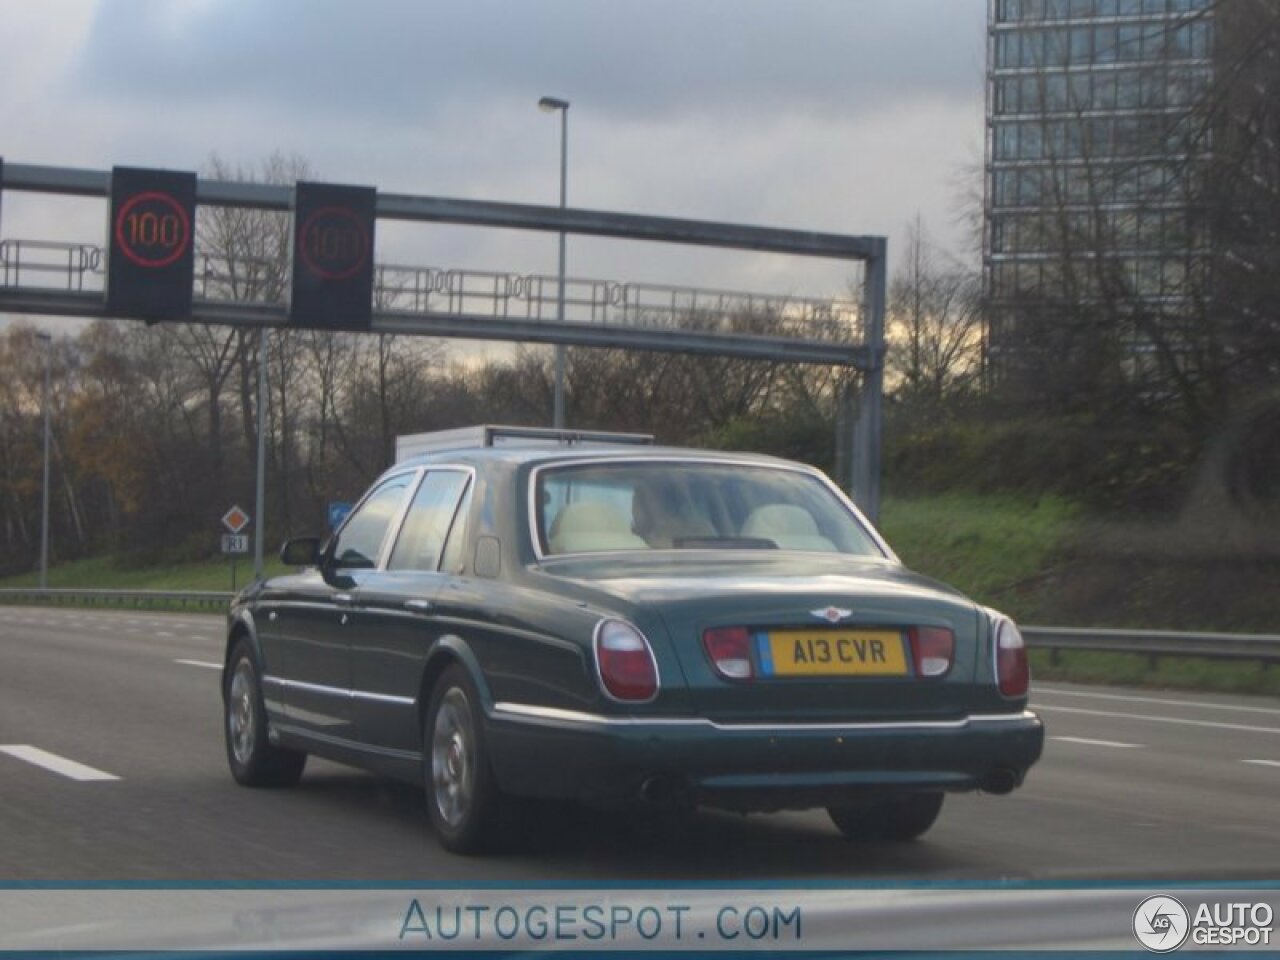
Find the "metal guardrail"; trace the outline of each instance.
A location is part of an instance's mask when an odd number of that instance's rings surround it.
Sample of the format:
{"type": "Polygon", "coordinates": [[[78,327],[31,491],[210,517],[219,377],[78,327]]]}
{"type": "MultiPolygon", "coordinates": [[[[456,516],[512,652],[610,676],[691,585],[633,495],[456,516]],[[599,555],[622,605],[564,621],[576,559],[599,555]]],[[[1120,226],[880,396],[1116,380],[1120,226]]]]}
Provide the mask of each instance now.
{"type": "Polygon", "coordinates": [[[227,608],[234,594],[230,592],[214,591],[194,591],[28,588],[0,588],[0,603],[65,604],[139,608],[153,606],[194,607],[207,610],[227,608]]]}
{"type": "MultiPolygon", "coordinates": [[[[1021,630],[1030,648],[1049,650],[1055,659],[1060,651],[1082,651],[1147,655],[1154,661],[1160,657],[1192,657],[1208,659],[1280,663],[1280,635],[1025,626],[1021,630]]],[[[0,588],[0,603],[65,603],[123,607],[140,607],[156,605],[190,606],[205,609],[226,608],[234,595],[230,592],[85,589],[0,588]]]]}
{"type": "MultiPolygon", "coordinates": [[[[787,336],[852,343],[865,340],[862,303],[852,299],[800,297],[788,295],[575,277],[565,277],[565,322],[580,324],[787,336]]],[[[407,313],[502,317],[544,323],[557,318],[557,276],[380,263],[375,265],[374,302],[377,309],[407,313]]],[[[0,287],[24,287],[78,292],[103,290],[107,253],[104,247],[82,242],[54,242],[7,238],[0,241],[0,287]]],[[[212,302],[251,300],[281,303],[286,293],[278,259],[237,257],[232,260],[196,249],[195,297],[212,302]],[[245,292],[245,274],[259,277],[255,292],[245,292]]]]}
{"type": "Polygon", "coordinates": [[[1052,661],[1056,663],[1060,651],[1083,651],[1147,655],[1153,663],[1161,657],[1172,656],[1271,663],[1280,663],[1280,635],[1159,631],[1027,626],[1020,628],[1030,648],[1050,650],[1052,661]]]}

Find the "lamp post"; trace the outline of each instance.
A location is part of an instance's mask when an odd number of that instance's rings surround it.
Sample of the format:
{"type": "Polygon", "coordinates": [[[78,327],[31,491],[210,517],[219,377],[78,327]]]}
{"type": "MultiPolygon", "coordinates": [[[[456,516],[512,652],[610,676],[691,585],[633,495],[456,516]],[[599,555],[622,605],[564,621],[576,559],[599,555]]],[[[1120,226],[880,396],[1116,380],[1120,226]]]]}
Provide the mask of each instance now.
{"type": "Polygon", "coordinates": [[[50,378],[52,339],[49,333],[39,333],[35,336],[44,344],[44,361],[42,402],[43,422],[43,476],[40,563],[40,574],[39,585],[42,590],[48,588],[50,481],[50,441],[51,431],[50,408],[50,378]]]}
{"type": "MultiPolygon", "coordinates": [[[[567,192],[567,114],[570,104],[566,100],[545,96],[539,100],[538,105],[541,110],[548,113],[559,112],[561,117],[560,185],[560,208],[562,212],[566,208],[567,192]]],[[[555,355],[555,372],[553,426],[558,429],[565,427],[565,384],[566,346],[557,343],[555,355]]],[[[566,233],[561,229],[559,236],[559,256],[558,279],[557,320],[562,326],[565,319],[565,292],[566,278],[565,269],[566,233]]]]}
{"type": "Polygon", "coordinates": [[[267,407],[268,328],[264,327],[260,331],[258,346],[258,360],[257,435],[255,499],[254,542],[254,578],[258,581],[264,580],[265,500],[266,413],[267,407]]]}

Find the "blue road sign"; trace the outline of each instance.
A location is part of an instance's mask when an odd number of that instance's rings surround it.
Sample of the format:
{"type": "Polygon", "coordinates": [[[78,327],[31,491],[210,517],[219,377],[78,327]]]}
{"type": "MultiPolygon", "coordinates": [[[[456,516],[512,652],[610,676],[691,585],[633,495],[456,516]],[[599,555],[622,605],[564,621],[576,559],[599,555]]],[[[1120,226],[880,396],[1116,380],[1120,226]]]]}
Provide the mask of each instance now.
{"type": "Polygon", "coordinates": [[[353,504],[349,502],[337,501],[328,503],[328,520],[330,529],[335,530],[340,526],[352,509],[353,504]]]}

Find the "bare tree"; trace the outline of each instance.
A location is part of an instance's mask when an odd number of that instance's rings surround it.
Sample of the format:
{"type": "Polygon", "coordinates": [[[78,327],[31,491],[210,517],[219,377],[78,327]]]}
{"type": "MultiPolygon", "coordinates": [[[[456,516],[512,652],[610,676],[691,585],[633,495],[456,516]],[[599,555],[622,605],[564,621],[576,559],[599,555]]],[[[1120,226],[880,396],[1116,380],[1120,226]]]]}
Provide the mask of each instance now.
{"type": "Polygon", "coordinates": [[[887,366],[890,378],[897,381],[896,392],[901,398],[935,404],[969,388],[979,373],[982,347],[981,279],[978,273],[936,249],[919,214],[908,229],[902,262],[890,285],[887,322],[888,353],[887,366]]]}
{"type": "Polygon", "coordinates": [[[1069,44],[1076,31],[1048,30],[1037,70],[1001,80],[996,91],[995,157],[1017,158],[1019,169],[996,171],[992,192],[1000,211],[990,225],[993,303],[991,341],[1008,384],[1061,410],[1140,408],[1177,412],[1186,424],[1209,422],[1236,384],[1264,382],[1280,371],[1280,280],[1280,110],[1276,90],[1280,69],[1280,6],[1273,0],[1221,0],[1168,20],[1108,27],[1112,46],[1102,51],[1102,33],[1093,34],[1094,54],[1119,62],[1116,69],[1068,70],[1074,51],[1054,48],[1055,36],[1069,44]]]}
{"type": "Polygon", "coordinates": [[[1196,124],[1187,134],[1213,143],[1205,191],[1208,230],[1214,244],[1213,274],[1219,337],[1209,361],[1214,365],[1216,392],[1223,397],[1269,391],[1280,376],[1280,4],[1274,0],[1216,0],[1213,9],[1217,30],[1215,79],[1197,104],[1196,124]]]}
{"type": "MultiPolygon", "coordinates": [[[[199,262],[198,283],[203,295],[239,302],[276,304],[284,302],[289,281],[290,219],[287,213],[236,207],[201,206],[197,214],[196,239],[199,262]]],[[[204,381],[208,408],[211,458],[215,482],[220,488],[225,482],[222,406],[225,389],[234,381],[245,452],[256,449],[256,361],[262,336],[261,332],[191,324],[174,328],[177,345],[195,366],[204,381]]],[[[313,176],[305,158],[276,154],[267,158],[258,169],[231,165],[214,154],[207,165],[206,176],[216,179],[285,184],[313,176]]]]}

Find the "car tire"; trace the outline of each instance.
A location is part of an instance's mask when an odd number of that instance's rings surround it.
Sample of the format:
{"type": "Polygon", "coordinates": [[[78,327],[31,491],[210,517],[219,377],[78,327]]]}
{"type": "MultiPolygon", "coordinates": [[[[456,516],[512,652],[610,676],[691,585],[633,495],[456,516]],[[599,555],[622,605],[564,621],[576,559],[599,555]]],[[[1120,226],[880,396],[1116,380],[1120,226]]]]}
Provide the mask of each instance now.
{"type": "Polygon", "coordinates": [[[828,815],[847,840],[863,842],[908,842],[921,836],[932,826],[940,813],[944,796],[941,792],[917,792],[869,801],[828,807],[828,815]]]}
{"type": "Polygon", "coordinates": [[[250,645],[243,638],[235,645],[228,663],[224,693],[224,729],[227,758],[234,779],[242,785],[254,787],[284,787],[296,785],[302,775],[307,759],[305,752],[270,745],[266,712],[262,694],[259,670],[250,645]]]}
{"type": "Polygon", "coordinates": [[[440,843],[445,849],[457,854],[468,855],[494,850],[506,838],[512,814],[511,802],[500,791],[493,776],[485,742],[479,696],[467,670],[456,663],[444,671],[433,687],[425,722],[423,760],[427,804],[431,822],[440,843]]]}

